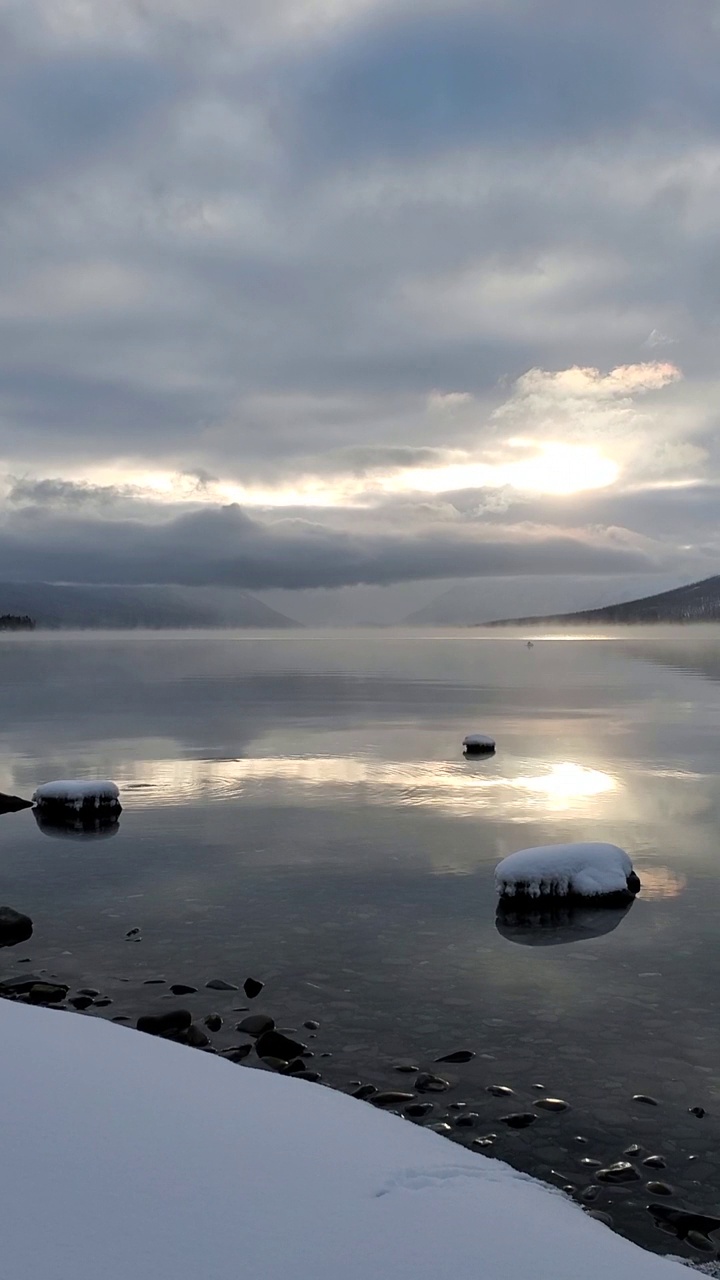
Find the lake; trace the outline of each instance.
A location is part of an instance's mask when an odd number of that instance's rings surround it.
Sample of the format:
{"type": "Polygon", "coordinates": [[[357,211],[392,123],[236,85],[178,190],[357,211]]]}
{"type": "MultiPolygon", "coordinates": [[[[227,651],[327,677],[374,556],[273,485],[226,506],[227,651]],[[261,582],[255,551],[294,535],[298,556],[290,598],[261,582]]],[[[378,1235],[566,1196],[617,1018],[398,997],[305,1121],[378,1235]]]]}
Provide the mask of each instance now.
{"type": "Polygon", "coordinates": [[[89,985],[113,1002],[90,1012],[127,1019],[184,1005],[201,1019],[216,1010],[226,1022],[212,1042],[220,1049],[245,1040],[233,1027],[247,1008],[272,1014],[283,1029],[319,1021],[318,1033],[303,1031],[325,1082],[352,1092],[359,1082],[410,1091],[415,1077],[395,1070],[404,1063],[440,1073],[452,1087],[423,1097],[435,1105],[426,1123],[446,1121],[464,1144],[494,1134],[484,1150],[560,1186],[571,1186],[623,1233],[652,1248],[700,1259],[700,1248],[661,1233],[646,1205],[663,1199],[646,1182],[669,1184],[668,1204],[714,1214],[720,1210],[720,630],[682,627],[591,636],[533,636],[475,631],[52,633],[0,637],[0,790],[29,796],[40,781],[109,776],[121,786],[124,810],[113,838],[53,838],[28,812],[0,817],[1,901],[33,916],[32,940],[2,952],[0,978],[44,970],[76,989],[89,985]],[[493,871],[498,859],[524,846],[573,840],[607,840],[629,849],[643,890],[628,912],[583,912],[547,927],[497,926],[493,871]],[[636,1143],[635,1181],[600,1187],[587,1161],[615,1162],[636,1143]],[[499,750],[489,759],[465,760],[461,739],[476,729],[496,736],[499,750]],[[248,975],[266,983],[257,1000],[205,989],[216,976],[240,987],[248,975]],[[537,1122],[522,1131],[508,1128],[501,1116],[536,1110],[537,1122]],[[433,1065],[438,1057],[465,1048],[477,1054],[469,1063],[433,1065]],[[546,1093],[571,1104],[560,1114],[534,1108],[546,1093]],[[169,982],[199,987],[197,994],[172,997],[169,982]],[[660,1171],[641,1164],[653,1153],[667,1162],[660,1171]],[[487,1092],[495,1084],[515,1090],[505,1099],[487,1092]],[[455,1129],[463,1110],[478,1120],[455,1129]]]}

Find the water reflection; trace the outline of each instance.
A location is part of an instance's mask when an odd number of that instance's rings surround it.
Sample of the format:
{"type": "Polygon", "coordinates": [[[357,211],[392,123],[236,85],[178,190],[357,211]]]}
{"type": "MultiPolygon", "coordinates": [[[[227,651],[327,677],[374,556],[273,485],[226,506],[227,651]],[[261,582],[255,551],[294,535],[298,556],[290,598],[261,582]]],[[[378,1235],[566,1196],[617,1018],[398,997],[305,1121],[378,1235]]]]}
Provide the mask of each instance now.
{"type": "Polygon", "coordinates": [[[115,818],[110,819],[87,813],[64,814],[57,812],[50,814],[46,811],[34,807],[33,812],[39,830],[45,835],[55,838],[74,840],[101,839],[109,839],[116,835],[119,830],[119,820],[115,818]]]}
{"type": "Polygon", "coordinates": [[[625,918],[634,904],[634,900],[620,906],[597,906],[560,899],[546,900],[531,910],[513,910],[512,906],[499,904],[496,919],[496,927],[501,936],[509,941],[527,946],[554,946],[593,939],[613,932],[625,918]]]}

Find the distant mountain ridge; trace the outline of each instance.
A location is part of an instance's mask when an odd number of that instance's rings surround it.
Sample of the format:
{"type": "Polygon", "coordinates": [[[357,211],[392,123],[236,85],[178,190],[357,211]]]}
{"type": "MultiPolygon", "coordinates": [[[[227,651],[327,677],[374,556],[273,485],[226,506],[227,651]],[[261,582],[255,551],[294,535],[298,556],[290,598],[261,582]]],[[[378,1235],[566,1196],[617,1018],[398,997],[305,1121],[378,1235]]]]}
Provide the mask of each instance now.
{"type": "Polygon", "coordinates": [[[555,624],[580,625],[601,623],[634,624],[708,622],[720,621],[720,574],[703,580],[646,597],[600,608],[561,614],[510,618],[473,625],[490,627],[515,625],[519,626],[555,624]]]}
{"type": "Polygon", "coordinates": [[[218,627],[290,628],[302,625],[245,592],[209,588],[135,587],[95,586],[0,582],[0,614],[30,615],[40,628],[128,629],[137,628],[160,629],[218,627]]]}

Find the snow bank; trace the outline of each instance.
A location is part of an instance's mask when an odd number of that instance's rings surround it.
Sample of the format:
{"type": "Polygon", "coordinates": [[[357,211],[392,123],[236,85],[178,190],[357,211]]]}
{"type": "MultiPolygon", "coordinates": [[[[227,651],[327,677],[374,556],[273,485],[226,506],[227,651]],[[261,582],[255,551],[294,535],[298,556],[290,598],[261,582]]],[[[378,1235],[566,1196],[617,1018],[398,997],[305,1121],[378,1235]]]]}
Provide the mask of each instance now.
{"type": "Polygon", "coordinates": [[[324,1087],[237,1066],[211,1056],[100,1020],[0,1001],[0,1125],[3,1136],[0,1199],[3,1205],[2,1272],[15,1280],[194,1280],[246,1275],[263,1280],[453,1280],[479,1276],[489,1280],[689,1280],[687,1268],[641,1250],[586,1215],[568,1199],[500,1163],[455,1146],[439,1136],[324,1087]]]}
{"type": "Polygon", "coordinates": [[[473,733],[466,736],[463,741],[463,745],[468,753],[474,753],[494,751],[496,746],[496,742],[491,736],[481,733],[473,733]]]}
{"type": "Polygon", "coordinates": [[[615,845],[596,842],[588,842],[535,847],[518,851],[498,863],[495,874],[496,889],[500,895],[507,897],[525,896],[536,899],[544,895],[599,897],[637,892],[640,886],[627,853],[615,845]]]}
{"type": "Polygon", "coordinates": [[[33,795],[33,802],[39,806],[63,807],[78,810],[90,808],[108,808],[119,809],[119,788],[110,780],[58,780],[43,784],[36,789],[33,795]]]}

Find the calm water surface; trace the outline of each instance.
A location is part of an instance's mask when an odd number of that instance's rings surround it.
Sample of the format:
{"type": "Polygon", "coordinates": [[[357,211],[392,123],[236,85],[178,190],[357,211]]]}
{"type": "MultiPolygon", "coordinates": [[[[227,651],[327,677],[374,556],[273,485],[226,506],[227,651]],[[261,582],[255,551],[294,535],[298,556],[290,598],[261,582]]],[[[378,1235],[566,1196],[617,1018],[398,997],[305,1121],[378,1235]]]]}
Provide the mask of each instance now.
{"type": "Polygon", "coordinates": [[[401,1089],[413,1086],[394,1066],[409,1061],[426,1068],[447,1051],[471,1048],[478,1056],[469,1064],[439,1069],[453,1087],[435,1101],[432,1121],[457,1118],[456,1100],[480,1116],[475,1129],[458,1131],[461,1141],[496,1133],[490,1153],[579,1193],[594,1181],[582,1158],[612,1162],[633,1142],[667,1159],[666,1170],[640,1169],[642,1181],[602,1190],[592,1207],[611,1214],[616,1228],[657,1250],[702,1255],[659,1231],[647,1210],[649,1178],[670,1183],[672,1204],[720,1214],[720,741],[720,632],[682,628],[593,638],[536,637],[534,649],[509,634],[396,632],[111,634],[9,636],[0,640],[0,789],[28,796],[39,782],[59,777],[109,776],[120,784],[125,807],[116,836],[107,840],[50,838],[27,812],[0,818],[1,900],[31,914],[36,926],[32,941],[2,953],[0,977],[45,968],[74,987],[94,985],[113,1000],[100,1016],[133,1016],[187,1003],[199,1017],[215,1009],[227,1019],[216,1046],[237,1043],[242,992],[220,995],[203,989],[208,978],[260,977],[267,985],[255,1006],[289,1028],[317,1018],[316,1065],[336,1088],[360,1081],[401,1089]],[[496,927],[493,870],[498,859],[523,846],[576,839],[610,840],[629,849],[643,883],[642,894],[627,913],[582,913],[552,929],[496,927]],[[532,1110],[540,1086],[571,1104],[564,1114],[541,1113],[532,1128],[514,1132],[499,1121],[506,1112],[532,1110]],[[459,744],[472,729],[496,735],[499,751],[491,760],[466,761],[459,744]],[[176,1000],[151,978],[198,986],[199,994],[176,1000]],[[516,1097],[498,1100],[485,1090],[496,1083],[512,1086],[516,1097]],[[638,1092],[654,1097],[657,1107],[632,1101],[638,1092]]]}

